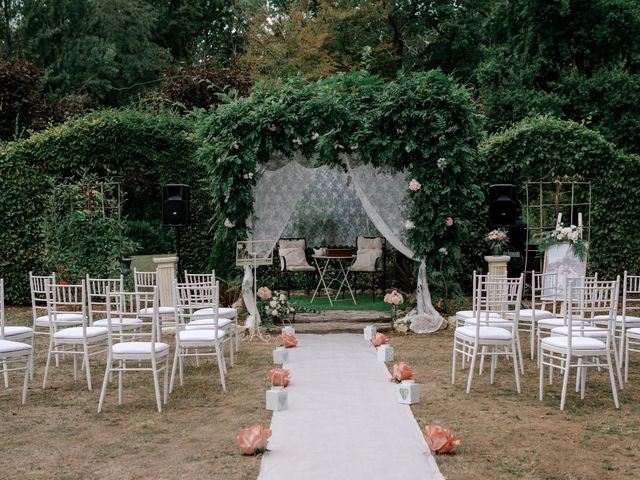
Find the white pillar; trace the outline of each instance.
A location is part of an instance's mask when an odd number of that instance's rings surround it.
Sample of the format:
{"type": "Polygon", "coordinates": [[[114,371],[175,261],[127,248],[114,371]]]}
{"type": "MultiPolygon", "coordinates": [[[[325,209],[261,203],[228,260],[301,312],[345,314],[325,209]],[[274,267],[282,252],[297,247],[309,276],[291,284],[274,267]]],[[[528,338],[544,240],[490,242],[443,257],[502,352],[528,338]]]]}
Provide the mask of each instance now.
{"type": "Polygon", "coordinates": [[[507,264],[510,260],[510,256],[504,255],[499,256],[485,256],[484,258],[488,265],[488,275],[493,276],[507,276],[507,264]]]}
{"type": "Polygon", "coordinates": [[[178,257],[173,256],[171,257],[157,257],[153,258],[153,262],[156,264],[157,280],[159,295],[160,306],[174,306],[173,283],[176,277],[177,263],[178,257]]]}

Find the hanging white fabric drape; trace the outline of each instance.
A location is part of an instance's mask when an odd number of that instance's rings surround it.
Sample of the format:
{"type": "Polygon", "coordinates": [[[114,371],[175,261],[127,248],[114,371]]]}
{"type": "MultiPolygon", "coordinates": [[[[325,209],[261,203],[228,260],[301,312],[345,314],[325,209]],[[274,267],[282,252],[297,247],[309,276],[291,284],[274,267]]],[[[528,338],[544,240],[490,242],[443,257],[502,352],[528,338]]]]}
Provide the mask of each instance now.
{"type": "Polygon", "coordinates": [[[406,173],[396,173],[386,172],[367,165],[362,165],[353,167],[349,159],[345,157],[345,162],[354,187],[367,214],[378,230],[391,244],[394,248],[407,257],[420,262],[418,274],[416,296],[417,308],[413,310],[405,317],[411,321],[411,329],[418,333],[430,333],[438,330],[443,323],[443,319],[433,306],[427,281],[426,272],[426,266],[424,258],[417,258],[413,251],[406,242],[406,220],[407,216],[405,211],[407,188],[406,173]]]}
{"type": "MultiPolygon", "coordinates": [[[[411,329],[419,333],[425,333],[437,330],[442,324],[442,318],[432,305],[426,277],[426,267],[423,259],[416,258],[411,248],[407,245],[405,232],[407,194],[406,173],[397,173],[385,172],[368,165],[353,166],[346,158],[347,175],[356,194],[365,212],[375,227],[395,249],[408,257],[421,262],[417,282],[417,309],[411,312],[408,316],[412,324],[411,329]]],[[[257,184],[254,188],[254,215],[248,224],[250,228],[250,240],[271,240],[269,251],[273,249],[286,227],[294,212],[304,197],[308,186],[313,182],[325,177],[329,166],[318,167],[306,166],[293,159],[279,168],[271,170],[267,168],[258,174],[257,184]]],[[[242,289],[243,300],[249,313],[246,326],[253,328],[260,323],[259,314],[253,288],[253,276],[251,267],[245,267],[242,289]]],[[[326,211],[326,205],[317,205],[320,212],[326,211]]],[[[258,254],[268,254],[266,250],[258,254]]],[[[345,188],[343,183],[339,188],[345,188]]]]}
{"type": "MultiPolygon", "coordinates": [[[[250,240],[271,240],[270,246],[262,252],[255,252],[260,256],[265,256],[274,248],[284,229],[300,201],[307,186],[312,178],[313,170],[304,167],[295,161],[290,161],[278,170],[264,170],[258,173],[257,183],[253,190],[254,200],[254,216],[248,223],[250,240]]],[[[252,267],[245,266],[242,288],[243,300],[249,314],[245,325],[251,329],[260,324],[260,317],[254,292],[252,267]]]]}

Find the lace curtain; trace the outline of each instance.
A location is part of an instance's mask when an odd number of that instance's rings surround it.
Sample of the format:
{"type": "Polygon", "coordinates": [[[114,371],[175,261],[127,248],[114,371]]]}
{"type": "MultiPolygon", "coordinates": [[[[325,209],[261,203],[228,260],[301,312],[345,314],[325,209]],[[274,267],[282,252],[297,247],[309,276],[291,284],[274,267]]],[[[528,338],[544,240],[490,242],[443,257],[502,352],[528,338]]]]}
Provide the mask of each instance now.
{"type": "MultiPolygon", "coordinates": [[[[367,165],[351,165],[352,159],[346,159],[347,172],[326,166],[313,168],[313,160],[275,158],[258,173],[257,185],[254,189],[254,215],[249,225],[252,240],[271,240],[271,248],[275,247],[277,240],[282,237],[306,237],[309,246],[332,245],[354,245],[358,235],[373,236],[380,234],[395,248],[406,256],[421,262],[417,284],[417,309],[408,315],[412,323],[412,329],[421,333],[437,330],[443,321],[432,305],[426,278],[426,269],[423,261],[416,258],[406,242],[405,222],[407,209],[406,196],[407,192],[406,173],[386,172],[367,165]]],[[[243,282],[243,298],[249,314],[247,325],[251,328],[260,322],[253,290],[253,275],[250,267],[246,267],[243,282]]]]}

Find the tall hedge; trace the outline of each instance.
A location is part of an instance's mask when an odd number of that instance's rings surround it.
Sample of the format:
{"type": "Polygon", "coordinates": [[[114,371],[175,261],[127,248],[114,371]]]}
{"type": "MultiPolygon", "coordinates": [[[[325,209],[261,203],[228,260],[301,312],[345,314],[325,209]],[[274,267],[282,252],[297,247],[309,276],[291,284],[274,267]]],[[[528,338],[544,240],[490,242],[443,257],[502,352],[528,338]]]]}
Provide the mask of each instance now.
{"type": "Polygon", "coordinates": [[[514,126],[486,139],[479,147],[483,173],[486,183],[513,183],[523,188],[527,181],[547,180],[552,181],[563,178],[571,178],[591,181],[592,191],[591,248],[589,259],[589,269],[610,277],[621,273],[626,269],[632,272],[640,272],[640,238],[637,234],[637,223],[640,216],[640,157],[636,155],[626,155],[619,151],[600,134],[577,123],[543,116],[523,120],[514,126]]]}
{"type": "Polygon", "coordinates": [[[0,151],[0,209],[6,214],[0,234],[0,278],[5,278],[8,302],[20,302],[28,299],[28,287],[27,274],[29,270],[39,271],[41,267],[40,256],[42,245],[40,228],[43,200],[49,194],[47,181],[49,177],[65,178],[77,176],[85,171],[102,176],[118,176],[127,194],[125,209],[133,219],[159,220],[161,209],[161,185],[165,183],[184,183],[192,186],[192,225],[183,236],[183,266],[193,270],[204,270],[207,265],[210,239],[206,213],[210,206],[210,196],[207,189],[202,188],[205,171],[195,160],[195,145],[191,137],[192,124],[190,120],[170,113],[160,113],[127,109],[100,111],[36,134],[26,140],[9,144],[0,151]]]}

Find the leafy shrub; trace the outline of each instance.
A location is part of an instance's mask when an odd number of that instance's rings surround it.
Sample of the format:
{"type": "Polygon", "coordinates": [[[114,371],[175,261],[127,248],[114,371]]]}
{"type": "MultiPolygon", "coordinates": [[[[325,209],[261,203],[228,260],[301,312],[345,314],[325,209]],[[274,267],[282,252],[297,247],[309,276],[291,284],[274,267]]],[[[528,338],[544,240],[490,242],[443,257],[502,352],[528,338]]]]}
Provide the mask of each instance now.
{"type": "Polygon", "coordinates": [[[626,269],[635,272],[640,272],[640,258],[637,253],[640,248],[640,238],[636,234],[637,219],[640,214],[640,157],[621,153],[599,133],[574,122],[545,117],[537,117],[527,119],[485,140],[479,149],[485,183],[512,183],[522,188],[527,181],[545,180],[550,181],[567,178],[588,180],[592,183],[591,241],[589,259],[589,268],[611,278],[626,269]]]}
{"type": "Polygon", "coordinates": [[[76,182],[55,183],[45,204],[42,226],[45,249],[44,254],[44,263],[48,271],[56,271],[61,278],[71,283],[76,283],[89,274],[103,279],[119,273],[119,260],[133,252],[135,244],[124,236],[123,222],[120,213],[120,200],[112,182],[99,182],[89,176],[85,176],[76,182]]]}
{"type": "Polygon", "coordinates": [[[127,109],[96,112],[36,134],[25,140],[11,143],[0,150],[0,208],[9,214],[0,238],[3,250],[0,262],[0,274],[7,282],[7,302],[24,301],[28,299],[27,271],[31,270],[42,272],[44,245],[40,229],[43,202],[51,195],[48,177],[77,179],[80,172],[87,172],[100,177],[118,177],[127,199],[123,213],[131,220],[159,220],[161,211],[161,185],[167,183],[184,183],[192,186],[192,224],[183,235],[184,267],[194,271],[207,269],[211,238],[204,210],[210,208],[211,201],[207,190],[201,190],[206,170],[194,160],[195,145],[190,134],[193,123],[172,113],[160,113],[127,109]]]}
{"type": "Polygon", "coordinates": [[[171,238],[163,232],[163,227],[160,221],[156,222],[141,220],[129,220],[125,222],[125,228],[126,236],[137,245],[134,255],[146,255],[164,253],[170,252],[173,248],[173,243],[171,238]]]}

